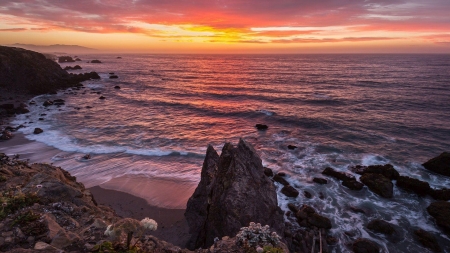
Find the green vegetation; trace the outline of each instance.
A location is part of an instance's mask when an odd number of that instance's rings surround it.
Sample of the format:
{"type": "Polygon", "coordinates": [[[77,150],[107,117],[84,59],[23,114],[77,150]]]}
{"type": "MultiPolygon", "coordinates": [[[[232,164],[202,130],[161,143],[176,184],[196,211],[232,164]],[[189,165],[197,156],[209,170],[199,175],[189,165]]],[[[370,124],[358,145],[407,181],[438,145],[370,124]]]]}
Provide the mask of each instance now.
{"type": "Polygon", "coordinates": [[[118,244],[113,244],[113,243],[109,241],[106,241],[99,245],[96,245],[92,250],[92,252],[105,253],[134,253],[143,252],[139,247],[135,246],[133,246],[128,249],[122,247],[122,245],[118,244]]]}
{"type": "Polygon", "coordinates": [[[263,253],[282,253],[284,252],[281,248],[270,246],[265,246],[263,249],[263,253]]]}
{"type": "Polygon", "coordinates": [[[11,226],[12,227],[16,225],[18,225],[23,226],[28,224],[31,222],[38,220],[40,217],[40,215],[36,214],[31,210],[29,210],[27,211],[16,216],[16,217],[12,223],[11,226]]]}
{"type": "Polygon", "coordinates": [[[21,192],[20,188],[17,188],[16,192],[12,190],[0,193],[0,202],[1,206],[0,213],[0,220],[22,208],[27,207],[39,202],[40,200],[36,193],[26,193],[26,194],[21,192]]]}

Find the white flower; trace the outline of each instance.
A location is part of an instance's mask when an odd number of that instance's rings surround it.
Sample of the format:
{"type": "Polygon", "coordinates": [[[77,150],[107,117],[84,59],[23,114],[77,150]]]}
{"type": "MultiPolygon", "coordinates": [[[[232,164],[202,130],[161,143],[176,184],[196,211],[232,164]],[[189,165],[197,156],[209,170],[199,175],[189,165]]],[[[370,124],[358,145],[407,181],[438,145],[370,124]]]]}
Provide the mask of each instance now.
{"type": "Polygon", "coordinates": [[[256,250],[258,253],[262,253],[264,251],[263,248],[262,248],[258,246],[256,249],[256,250]]]}
{"type": "Polygon", "coordinates": [[[147,216],[145,219],[141,220],[141,224],[145,229],[154,231],[157,230],[157,225],[158,225],[156,221],[152,219],[149,219],[147,216]]]}
{"type": "Polygon", "coordinates": [[[104,233],[104,235],[108,236],[112,236],[114,233],[113,229],[111,229],[112,227],[112,225],[109,225],[104,233]]]}

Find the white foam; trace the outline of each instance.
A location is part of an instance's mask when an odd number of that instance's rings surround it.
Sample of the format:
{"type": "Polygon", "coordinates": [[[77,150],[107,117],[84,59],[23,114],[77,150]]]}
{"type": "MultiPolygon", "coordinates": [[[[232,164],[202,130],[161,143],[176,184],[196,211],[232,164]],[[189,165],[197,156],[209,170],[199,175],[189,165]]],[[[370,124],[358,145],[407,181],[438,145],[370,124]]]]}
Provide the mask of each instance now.
{"type": "Polygon", "coordinates": [[[275,113],[271,111],[263,109],[259,110],[257,110],[257,112],[262,113],[268,116],[273,116],[275,113]]]}

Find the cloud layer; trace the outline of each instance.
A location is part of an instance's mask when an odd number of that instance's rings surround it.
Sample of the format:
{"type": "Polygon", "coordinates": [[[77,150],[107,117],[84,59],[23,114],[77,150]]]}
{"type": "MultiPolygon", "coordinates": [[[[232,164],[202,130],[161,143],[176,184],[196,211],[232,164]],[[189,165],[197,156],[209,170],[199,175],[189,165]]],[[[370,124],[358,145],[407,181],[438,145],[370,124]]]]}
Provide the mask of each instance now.
{"type": "Polygon", "coordinates": [[[264,44],[271,43],[325,43],[415,39],[443,44],[450,42],[450,0],[411,1],[395,0],[343,0],[339,1],[333,0],[314,1],[306,0],[198,0],[74,0],[2,0],[0,4],[0,32],[57,31],[71,31],[104,34],[119,33],[140,34],[151,37],[165,39],[191,39],[201,42],[252,43],[264,44]]]}

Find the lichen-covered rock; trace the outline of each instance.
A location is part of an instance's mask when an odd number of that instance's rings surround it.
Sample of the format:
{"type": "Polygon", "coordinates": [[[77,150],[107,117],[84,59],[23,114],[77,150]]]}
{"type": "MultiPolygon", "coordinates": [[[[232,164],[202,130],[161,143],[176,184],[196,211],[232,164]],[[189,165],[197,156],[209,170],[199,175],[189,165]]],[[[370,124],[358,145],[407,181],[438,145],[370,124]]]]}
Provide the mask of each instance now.
{"type": "Polygon", "coordinates": [[[450,178],[450,153],[447,152],[443,152],[443,153],[436,157],[431,159],[423,164],[423,165],[426,169],[442,175],[449,176],[450,178]]]}
{"type": "Polygon", "coordinates": [[[392,198],[393,196],[393,183],[387,178],[381,174],[369,173],[367,173],[362,175],[360,179],[362,183],[363,183],[373,192],[385,198],[392,198]]]}
{"type": "Polygon", "coordinates": [[[229,143],[225,143],[220,157],[217,162],[209,157],[216,157],[210,147],[202,171],[202,177],[199,186],[188,202],[185,215],[190,228],[191,238],[187,248],[194,249],[201,247],[208,247],[212,245],[216,237],[221,238],[225,236],[235,236],[241,228],[247,226],[251,222],[261,223],[263,225],[268,225],[281,235],[284,230],[284,224],[282,211],[278,206],[275,186],[271,180],[265,175],[261,160],[252,146],[241,139],[237,147],[229,143]]]}

